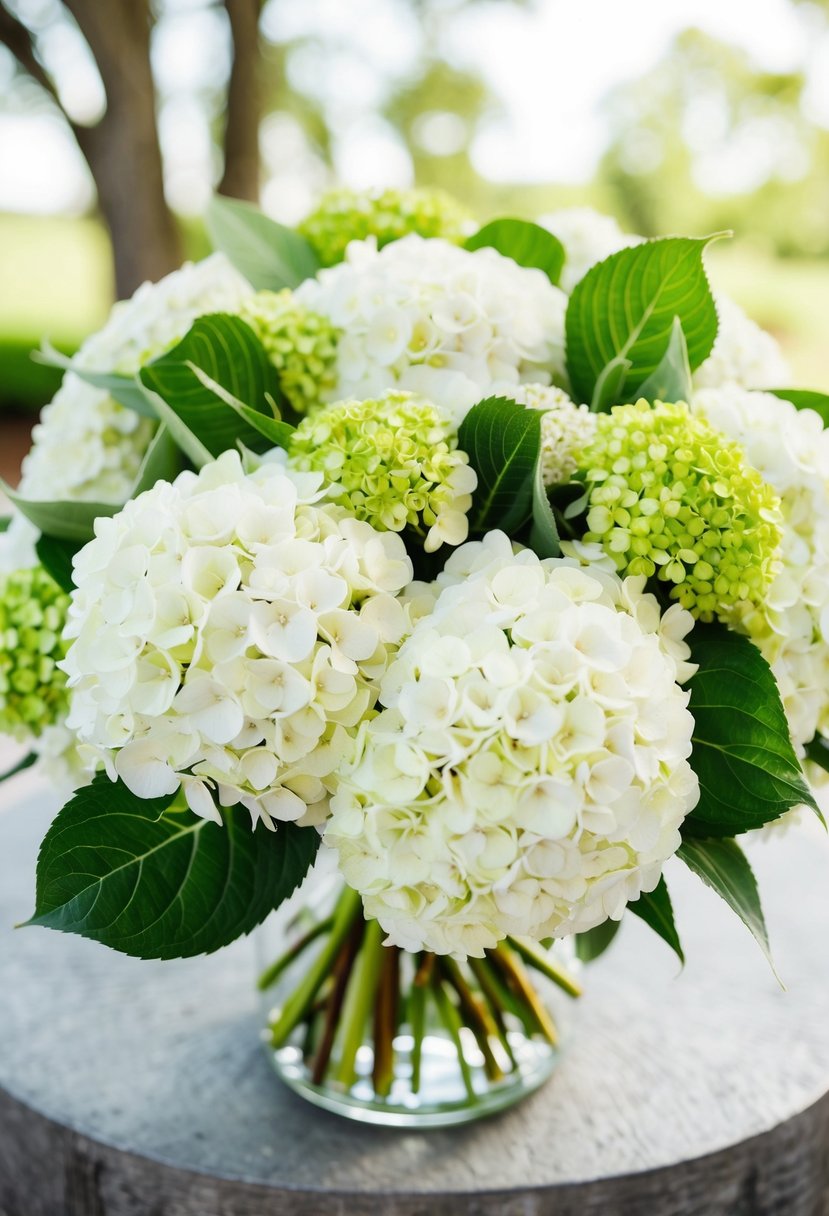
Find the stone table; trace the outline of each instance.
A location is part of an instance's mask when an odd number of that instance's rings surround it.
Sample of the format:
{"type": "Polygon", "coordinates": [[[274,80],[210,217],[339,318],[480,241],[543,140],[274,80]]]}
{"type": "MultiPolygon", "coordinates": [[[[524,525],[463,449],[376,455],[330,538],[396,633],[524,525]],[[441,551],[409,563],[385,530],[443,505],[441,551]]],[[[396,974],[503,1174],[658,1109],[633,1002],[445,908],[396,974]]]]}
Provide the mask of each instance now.
{"type": "Polygon", "coordinates": [[[626,924],[608,955],[591,970],[576,1032],[556,1075],[542,1090],[508,1113],[465,1128],[417,1134],[357,1126],[313,1108],[279,1085],[258,1042],[251,944],[244,941],[217,956],[169,964],[143,963],[118,956],[93,943],[33,928],[14,932],[10,926],[30,914],[36,845],[55,807],[48,789],[28,772],[3,790],[0,818],[0,1216],[495,1216],[825,1216],[829,1163],[829,845],[815,823],[753,847],[776,958],[788,991],[782,992],[747,933],[710,892],[679,867],[668,873],[689,963],[680,975],[671,953],[635,919],[626,924]]]}

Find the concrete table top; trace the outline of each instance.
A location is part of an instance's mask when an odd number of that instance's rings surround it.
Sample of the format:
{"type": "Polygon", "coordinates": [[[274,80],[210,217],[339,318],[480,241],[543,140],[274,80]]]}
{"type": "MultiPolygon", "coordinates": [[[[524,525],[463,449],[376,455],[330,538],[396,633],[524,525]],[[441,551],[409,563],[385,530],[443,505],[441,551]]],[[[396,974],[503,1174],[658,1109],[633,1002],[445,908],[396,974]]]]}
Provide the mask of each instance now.
{"type": "Polygon", "coordinates": [[[163,964],[129,960],[90,942],[38,929],[11,929],[32,912],[36,846],[56,808],[54,795],[28,772],[0,792],[0,1216],[336,1216],[542,1216],[727,1216],[815,1216],[829,1212],[829,844],[816,822],[751,848],[784,993],[745,930],[712,893],[677,865],[667,872],[689,964],[682,973],[669,950],[632,916],[605,958],[592,967],[569,1049],[550,1083],[515,1109],[474,1125],[438,1132],[411,1133],[358,1126],[311,1107],[278,1083],[259,1043],[252,945],[246,940],[213,957],[163,964]]]}

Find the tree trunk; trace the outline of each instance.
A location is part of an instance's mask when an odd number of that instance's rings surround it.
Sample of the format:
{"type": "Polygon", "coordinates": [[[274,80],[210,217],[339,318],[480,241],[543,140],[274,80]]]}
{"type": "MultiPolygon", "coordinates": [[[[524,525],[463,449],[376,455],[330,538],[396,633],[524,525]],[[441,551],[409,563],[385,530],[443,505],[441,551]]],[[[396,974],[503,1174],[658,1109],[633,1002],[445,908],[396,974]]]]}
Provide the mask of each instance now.
{"type": "Polygon", "coordinates": [[[180,264],[179,232],[164,196],[162,164],[155,113],[155,93],[149,56],[151,21],[148,0],[66,0],[95,58],[106,91],[107,105],[105,116],[94,128],[73,128],[97,186],[100,209],[111,233],[114,256],[116,291],[119,298],[131,294],[143,280],[160,278],[180,264]]]}
{"type": "Polygon", "coordinates": [[[233,62],[227,96],[227,112],[224,142],[224,170],[218,191],[225,195],[257,202],[259,195],[260,162],[259,149],[259,122],[261,110],[261,83],[259,77],[259,32],[260,0],[225,0],[233,39],[233,62]]]}

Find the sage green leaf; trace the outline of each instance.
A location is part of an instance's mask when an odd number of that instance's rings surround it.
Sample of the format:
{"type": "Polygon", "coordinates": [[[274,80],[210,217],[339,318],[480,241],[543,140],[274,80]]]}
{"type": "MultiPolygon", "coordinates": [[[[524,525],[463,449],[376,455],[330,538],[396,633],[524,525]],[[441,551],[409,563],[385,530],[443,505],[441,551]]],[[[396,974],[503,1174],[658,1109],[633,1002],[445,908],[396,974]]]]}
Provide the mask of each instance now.
{"type": "Polygon", "coordinates": [[[143,416],[154,418],[155,414],[150,401],[144,392],[136,376],[117,372],[104,370],[96,371],[76,366],[71,357],[64,355],[44,339],[39,350],[33,356],[37,361],[48,366],[61,368],[74,374],[80,379],[93,386],[105,391],[120,404],[143,416]]]}
{"type": "Polygon", "coordinates": [[[657,401],[668,402],[690,402],[693,390],[692,377],[684,331],[679,317],[675,317],[667,351],[659,365],[636,391],[637,398],[643,398],[652,403],[657,401]]]}
{"type": "Polygon", "coordinates": [[[74,589],[73,570],[72,559],[81,546],[81,542],[41,535],[34,546],[40,563],[61,589],[70,594],[74,589]]]}
{"type": "Polygon", "coordinates": [[[604,369],[616,359],[626,359],[631,364],[619,383],[617,402],[633,399],[636,390],[661,364],[669,345],[676,316],[680,319],[687,345],[690,366],[693,370],[710,354],[717,332],[717,313],[703,265],[703,252],[710,239],[666,238],[623,249],[593,267],[575,287],[569,301],[566,317],[567,365],[575,399],[592,403],[597,383],[604,369]]]}
{"type": "Polygon", "coordinates": [[[778,686],[769,665],[752,642],[720,625],[696,625],[688,638],[692,661],[700,667],[689,683],[690,698],[689,709],[694,718],[692,766],[700,781],[700,801],[683,823],[683,836],[732,836],[761,827],[796,806],[807,805],[817,812],[817,805],[795,755],[778,686]]]}
{"type": "Polygon", "coordinates": [[[478,534],[497,527],[510,535],[518,531],[532,513],[533,480],[540,451],[540,428],[542,413],[502,397],[490,397],[476,404],[463,419],[458,432],[458,447],[468,454],[470,463],[478,474],[478,484],[469,516],[471,532],[478,534]]]}
{"type": "Polygon", "coordinates": [[[314,860],[320,839],[315,830],[282,823],[273,834],[260,826],[253,832],[249,814],[239,806],[223,810],[221,826],[175,806],[173,796],[146,800],[136,797],[121,783],[99,776],[90,786],[78,791],[53,822],[42,844],[38,861],[36,907],[29,923],[91,938],[126,954],[144,958],[177,958],[212,952],[253,929],[298,886],[314,860]]]}
{"type": "Polygon", "coordinates": [[[27,518],[44,534],[84,543],[92,537],[96,517],[116,514],[121,508],[120,504],[89,502],[31,500],[22,495],[0,479],[0,487],[21,513],[27,518]]]}
{"type": "Polygon", "coordinates": [[[277,291],[283,288],[293,288],[317,273],[319,263],[312,245],[295,231],[267,217],[249,203],[215,196],[208,206],[205,218],[206,227],[213,245],[224,253],[236,268],[256,289],[277,291]]]}
{"type": "Polygon", "coordinates": [[[592,929],[575,935],[574,941],[577,958],[584,963],[589,963],[595,961],[608,949],[615,937],[620,927],[621,922],[608,919],[592,929]]]}
{"type": "Polygon", "coordinates": [[[669,945],[683,965],[685,961],[684,954],[674,920],[672,904],[664,877],[660,877],[657,887],[651,892],[641,894],[637,900],[628,904],[629,911],[638,916],[669,945]]]}
{"type": "Polygon", "coordinates": [[[709,839],[687,840],[679,847],[678,855],[687,866],[724,900],[750,930],[776,975],[770,949],[766,926],[756,881],[748,860],[734,839],[709,839]]]}
{"type": "Polygon", "coordinates": [[[798,409],[810,409],[817,413],[821,418],[825,427],[829,426],[829,395],[814,390],[784,389],[765,390],[776,396],[792,403],[798,409]]]}
{"type": "Polygon", "coordinates": [[[473,251],[483,247],[491,247],[523,267],[541,269],[554,285],[558,285],[565,259],[565,249],[557,237],[536,223],[514,218],[500,218],[487,224],[465,242],[466,248],[473,251]]]}
{"type": "Polygon", "coordinates": [[[532,506],[532,525],[530,537],[530,546],[541,559],[560,556],[560,542],[555,517],[543,479],[542,452],[539,452],[533,477],[532,506]]]}
{"type": "Polygon", "coordinates": [[[169,351],[142,368],[140,375],[143,384],[156,395],[155,408],[164,419],[174,439],[198,466],[217,456],[241,442],[254,451],[262,451],[272,445],[198,375],[200,371],[225,392],[256,411],[272,417],[271,402],[278,392],[277,375],[263,347],[249,326],[239,318],[226,314],[210,314],[197,319],[183,339],[169,351]],[[181,426],[172,421],[171,414],[176,415],[181,426]],[[161,398],[167,409],[160,407],[157,398],[161,398]]]}

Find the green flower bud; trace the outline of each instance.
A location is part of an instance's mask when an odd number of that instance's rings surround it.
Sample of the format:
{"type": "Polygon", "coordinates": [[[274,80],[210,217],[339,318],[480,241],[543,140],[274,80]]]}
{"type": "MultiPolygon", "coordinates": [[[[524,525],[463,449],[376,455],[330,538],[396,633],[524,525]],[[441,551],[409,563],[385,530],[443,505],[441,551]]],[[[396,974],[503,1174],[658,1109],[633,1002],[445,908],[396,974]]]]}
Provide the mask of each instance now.
{"type": "Polygon", "coordinates": [[[438,189],[388,190],[376,193],[337,189],[323,195],[318,205],[299,226],[299,230],[313,246],[324,267],[341,262],[349,242],[375,236],[379,248],[412,232],[427,238],[442,238],[459,244],[464,238],[468,214],[451,196],[438,189]]]}
{"type": "Polygon", "coordinates": [[[762,604],[777,569],[782,537],[780,499],[747,460],[742,449],[682,404],[640,402],[616,407],[598,417],[596,437],[579,455],[580,477],[585,481],[588,494],[587,531],[583,540],[603,546],[621,574],[653,576],[671,585],[670,595],[702,621],[731,620],[738,606],[762,604]]]}
{"type": "Polygon", "coordinates": [[[300,413],[306,412],[336,386],[336,359],[339,331],[327,318],[297,303],[291,291],[286,289],[279,292],[262,291],[245,301],[240,310],[240,316],[254,330],[279,374],[281,389],[295,410],[300,413]]]}
{"type": "Polygon", "coordinates": [[[40,735],[44,729],[61,719],[67,711],[66,676],[56,665],[65,656],[67,648],[61,637],[70,599],[41,566],[14,572],[0,578],[0,732],[22,738],[40,735]]]}

